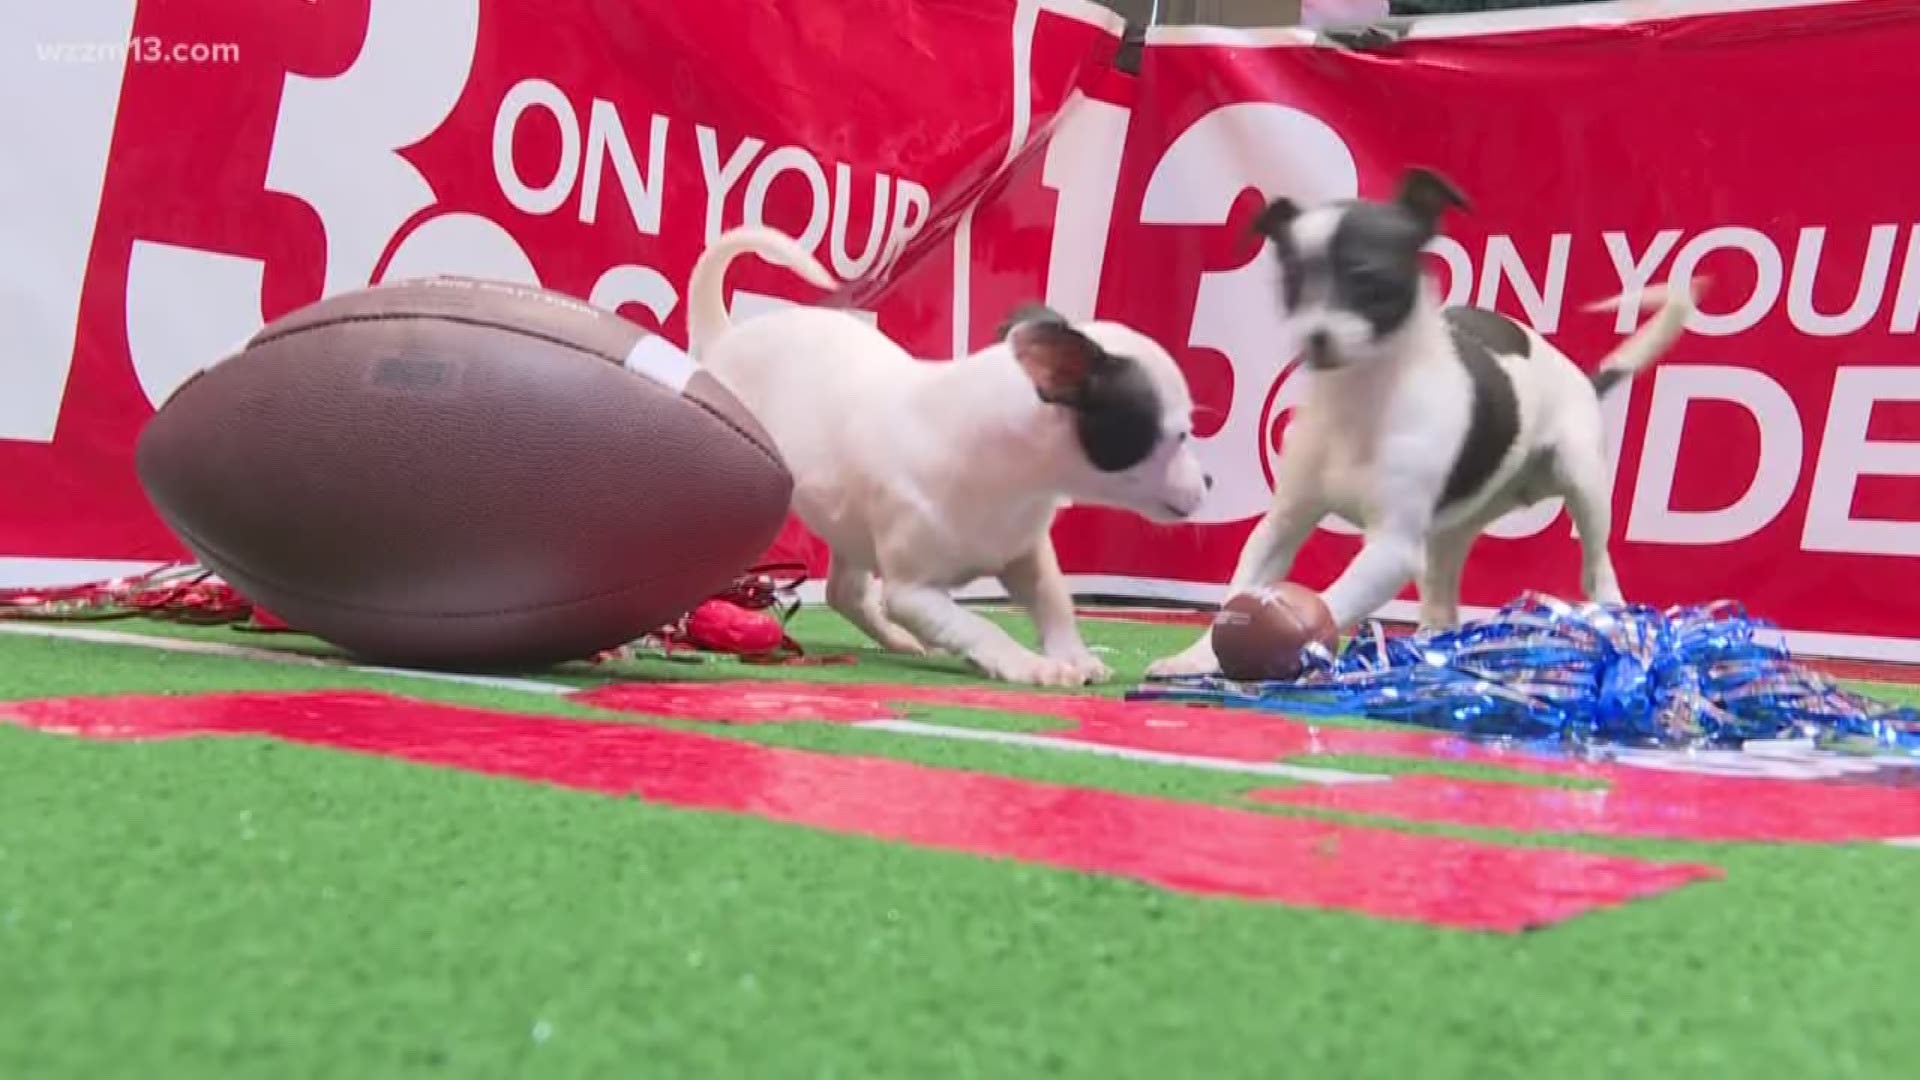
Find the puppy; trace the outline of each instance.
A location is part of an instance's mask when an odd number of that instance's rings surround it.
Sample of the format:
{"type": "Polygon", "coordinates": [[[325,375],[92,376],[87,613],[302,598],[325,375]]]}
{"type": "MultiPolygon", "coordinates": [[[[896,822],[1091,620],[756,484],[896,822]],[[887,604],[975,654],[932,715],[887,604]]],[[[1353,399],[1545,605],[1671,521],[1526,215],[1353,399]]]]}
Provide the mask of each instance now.
{"type": "Polygon", "coordinates": [[[794,512],[831,547],[826,602],[885,649],[911,655],[938,649],[964,658],[988,677],[1016,683],[1069,686],[1105,681],[1112,673],[1084,644],[1048,532],[1057,510],[1069,502],[1122,508],[1168,524],[1191,517],[1212,484],[1189,445],[1192,405],[1189,389],[1170,355],[1145,335],[1109,321],[1074,325],[1042,307],[1020,312],[993,346],[949,363],[922,362],[850,312],[798,306],[730,325],[722,289],[728,264],[751,252],[827,290],[836,287],[828,272],[790,237],[766,228],[744,228],[720,236],[702,255],[689,278],[690,334],[695,359],[746,403],[766,428],[795,476],[794,512]],[[952,598],[950,591],[988,574],[996,577],[1037,627],[1039,654],[952,598]]]}
{"type": "MultiPolygon", "coordinates": [[[[1412,169],[1392,202],[1348,200],[1304,211],[1285,198],[1270,202],[1255,223],[1279,262],[1283,308],[1296,330],[1310,385],[1292,420],[1275,469],[1274,503],[1245,543],[1229,587],[1236,592],[1285,577],[1301,545],[1327,513],[1336,514],[1364,532],[1362,550],[1323,595],[1339,627],[1350,630],[1417,578],[1423,625],[1443,627],[1457,624],[1461,572],[1473,540],[1499,516],[1554,496],[1564,497],[1583,550],[1583,590],[1594,601],[1618,602],[1622,593],[1607,549],[1612,509],[1600,397],[1659,358],[1682,333],[1694,303],[1691,282],[1665,291],[1665,303],[1649,323],[1607,356],[1590,377],[1534,331],[1489,310],[1441,306],[1422,268],[1422,254],[1448,208],[1467,208],[1466,200],[1442,176],[1412,169]]],[[[1210,673],[1218,669],[1207,635],[1184,651],[1149,666],[1151,678],[1210,673]]]]}

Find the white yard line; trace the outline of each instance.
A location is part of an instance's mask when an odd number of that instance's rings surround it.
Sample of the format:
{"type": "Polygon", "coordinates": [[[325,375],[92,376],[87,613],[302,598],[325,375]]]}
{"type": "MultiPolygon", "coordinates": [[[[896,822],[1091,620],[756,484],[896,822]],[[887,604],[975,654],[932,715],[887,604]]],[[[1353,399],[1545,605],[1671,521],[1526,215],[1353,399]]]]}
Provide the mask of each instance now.
{"type": "Polygon", "coordinates": [[[905,720],[872,720],[853,725],[864,729],[964,741],[970,741],[1118,758],[1137,762],[1170,765],[1214,771],[1269,776],[1323,784],[1369,783],[1389,781],[1389,776],[1267,762],[1252,762],[1122,747],[1040,735],[934,724],[905,720]]]}

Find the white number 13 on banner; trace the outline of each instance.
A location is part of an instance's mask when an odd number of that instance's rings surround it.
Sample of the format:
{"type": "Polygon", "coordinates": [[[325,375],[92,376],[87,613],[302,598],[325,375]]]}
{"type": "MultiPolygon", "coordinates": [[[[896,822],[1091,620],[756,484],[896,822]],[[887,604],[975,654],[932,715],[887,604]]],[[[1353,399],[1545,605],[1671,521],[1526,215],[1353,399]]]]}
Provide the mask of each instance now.
{"type": "MultiPolygon", "coordinates": [[[[288,75],[269,153],[266,189],[297,197],[312,207],[324,228],[326,256],[324,291],[329,294],[366,285],[394,234],[436,196],[424,177],[396,151],[429,135],[446,119],[467,83],[478,33],[478,0],[375,0],[364,44],[350,69],[331,79],[288,75]]],[[[51,44],[39,63],[0,66],[0,89],[8,100],[36,103],[8,114],[10,152],[0,196],[0,312],[11,327],[7,395],[0,397],[0,439],[51,441],[66,392],[76,341],[77,325],[128,55],[54,59],[51,44]]],[[[128,343],[135,372],[149,401],[157,405],[180,383],[260,327],[263,268],[257,260],[180,245],[135,239],[125,288],[128,343]]],[[[17,42],[126,41],[132,37],[136,0],[95,0],[85,5],[9,4],[0,9],[0,37],[17,42]]],[[[532,277],[526,258],[500,227],[467,214],[409,239],[417,241],[395,259],[415,267],[450,261],[524,279],[532,277]]]]}
{"type": "Polygon", "coordinates": [[[15,103],[5,112],[5,157],[0,160],[0,321],[7,327],[6,363],[0,370],[7,391],[0,395],[0,439],[51,442],[72,364],[78,318],[127,56],[85,56],[66,50],[66,43],[130,41],[136,0],[91,0],[84,4],[0,3],[0,40],[37,47],[32,60],[16,56],[0,66],[0,100],[15,103]]]}

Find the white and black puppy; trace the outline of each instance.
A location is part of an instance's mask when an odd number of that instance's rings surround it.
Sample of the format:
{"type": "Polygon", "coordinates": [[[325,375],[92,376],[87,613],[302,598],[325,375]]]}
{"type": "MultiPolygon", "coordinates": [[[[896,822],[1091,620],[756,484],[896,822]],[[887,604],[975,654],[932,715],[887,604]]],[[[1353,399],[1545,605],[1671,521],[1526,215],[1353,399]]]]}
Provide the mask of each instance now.
{"type": "MultiPolygon", "coordinates": [[[[1364,532],[1363,547],[1323,595],[1340,629],[1349,631],[1417,579],[1423,625],[1456,625],[1461,573],[1472,543],[1496,518],[1554,496],[1563,497],[1583,546],[1583,589],[1590,599],[1617,603],[1622,595],[1610,558],[1611,492],[1600,397],[1663,354],[1681,334],[1694,308],[1691,282],[1667,290],[1659,313],[1604,359],[1590,377],[1532,329],[1483,308],[1443,307],[1423,268],[1422,250],[1437,235],[1444,212],[1468,205],[1452,184],[1429,170],[1409,170],[1392,201],[1347,200],[1305,210],[1285,198],[1272,201],[1255,222],[1279,263],[1283,307],[1301,348],[1309,386],[1290,423],[1274,473],[1274,503],[1243,547],[1230,587],[1235,592],[1284,578],[1302,544],[1327,514],[1336,514],[1364,532]]],[[[1218,667],[1207,635],[1187,649],[1148,668],[1152,677],[1213,673],[1218,667]]]]}
{"type": "Polygon", "coordinates": [[[724,233],[705,250],[689,278],[690,334],[695,358],[751,409],[780,449],[796,481],[794,512],[832,548],[826,601],[881,646],[904,654],[938,650],[963,657],[992,678],[1028,684],[1077,685],[1109,679],[1110,669],[1085,647],[1049,533],[1057,510],[1068,502],[1122,508],[1165,523],[1184,520],[1198,508],[1211,482],[1189,445],[1192,403],[1185,379],[1167,352],[1145,335],[1110,321],[1073,325],[1045,308],[1022,312],[993,346],[948,363],[923,362],[850,312],[801,305],[730,324],[723,296],[723,278],[732,259],[749,252],[793,271],[821,288],[835,287],[830,274],[790,237],[756,226],[724,233]],[[984,576],[995,576],[1035,623],[1041,647],[1038,654],[951,597],[951,591],[984,576]]]}

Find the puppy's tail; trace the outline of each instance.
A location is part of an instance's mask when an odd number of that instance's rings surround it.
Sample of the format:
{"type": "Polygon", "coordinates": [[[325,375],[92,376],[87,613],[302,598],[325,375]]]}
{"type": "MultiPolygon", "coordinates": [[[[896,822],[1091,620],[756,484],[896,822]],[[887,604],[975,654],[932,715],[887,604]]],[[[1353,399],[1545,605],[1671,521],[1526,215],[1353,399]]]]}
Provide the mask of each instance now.
{"type": "Polygon", "coordinates": [[[830,291],[839,285],[826,269],[791,237],[777,230],[761,226],[744,226],[722,233],[702,252],[690,275],[688,284],[690,349],[696,354],[728,330],[731,324],[725,300],[724,285],[727,270],[735,257],[750,253],[794,272],[812,284],[830,291]]]}
{"type": "MultiPolygon", "coordinates": [[[[1701,281],[1689,279],[1678,283],[1652,287],[1641,292],[1642,301],[1663,304],[1650,321],[1613,350],[1591,374],[1590,379],[1597,396],[1604,396],[1626,379],[1657,361],[1683,333],[1687,322],[1694,312],[1701,281]]],[[[1586,310],[1599,312],[1619,310],[1625,294],[1587,306],[1586,310]]]]}

